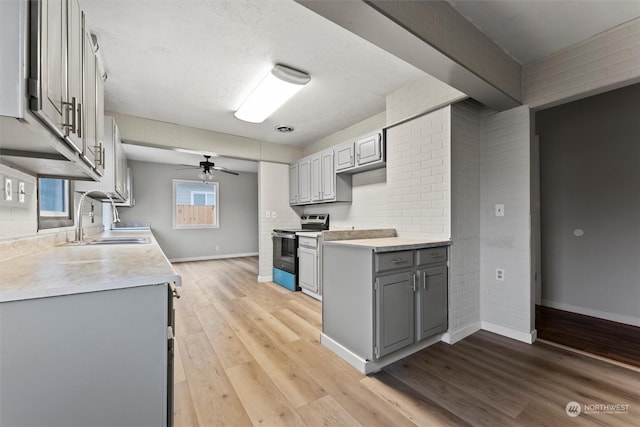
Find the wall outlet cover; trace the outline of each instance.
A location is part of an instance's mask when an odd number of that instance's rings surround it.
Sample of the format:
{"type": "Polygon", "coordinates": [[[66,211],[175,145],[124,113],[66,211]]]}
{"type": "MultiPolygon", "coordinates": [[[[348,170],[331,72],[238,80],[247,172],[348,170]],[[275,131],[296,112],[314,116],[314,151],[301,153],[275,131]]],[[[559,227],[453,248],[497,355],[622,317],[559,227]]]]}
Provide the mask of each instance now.
{"type": "Polygon", "coordinates": [[[265,214],[265,216],[267,219],[271,218],[271,213],[268,209],[265,214]]]}
{"type": "Polygon", "coordinates": [[[495,207],[495,216],[498,216],[503,217],[504,215],[504,204],[496,204],[495,207]]]}
{"type": "Polygon", "coordinates": [[[496,280],[503,281],[504,281],[504,276],[505,274],[504,269],[500,268],[499,268],[497,269],[496,270],[496,280]]]}
{"type": "Polygon", "coordinates": [[[5,177],[4,188],[5,197],[4,197],[6,201],[12,201],[13,199],[13,182],[11,178],[5,177]]]}
{"type": "Polygon", "coordinates": [[[276,218],[276,211],[272,211],[271,213],[271,217],[274,218],[276,218]]]}
{"type": "Polygon", "coordinates": [[[19,181],[18,186],[18,195],[19,203],[25,203],[25,183],[21,181],[19,181]]]}

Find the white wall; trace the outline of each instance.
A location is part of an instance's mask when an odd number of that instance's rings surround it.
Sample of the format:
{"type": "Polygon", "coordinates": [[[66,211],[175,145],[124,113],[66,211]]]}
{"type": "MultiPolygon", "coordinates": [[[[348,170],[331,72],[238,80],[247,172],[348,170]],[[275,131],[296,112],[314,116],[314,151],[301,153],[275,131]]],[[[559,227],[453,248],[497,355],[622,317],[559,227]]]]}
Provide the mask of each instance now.
{"type": "Polygon", "coordinates": [[[272,281],[273,258],[272,231],[277,228],[291,228],[296,229],[300,228],[300,218],[297,212],[289,206],[289,167],[285,164],[266,162],[259,162],[258,179],[258,208],[259,264],[258,281],[272,281]],[[276,212],[276,218],[266,218],[266,211],[276,212]]]}
{"type": "Polygon", "coordinates": [[[481,127],[482,137],[481,147],[480,214],[481,310],[482,328],[525,341],[533,341],[535,337],[531,314],[533,307],[531,276],[530,188],[530,124],[528,107],[524,106],[498,113],[490,111],[483,114],[481,127]],[[503,204],[505,214],[502,218],[495,215],[495,204],[503,204]],[[496,268],[504,268],[505,276],[503,282],[496,279],[496,268]]]}
{"type": "Polygon", "coordinates": [[[133,176],[134,194],[137,203],[133,208],[119,207],[121,222],[133,222],[150,221],[153,233],[167,257],[171,260],[192,260],[236,256],[252,255],[258,253],[258,220],[257,216],[258,196],[258,179],[255,173],[242,173],[238,176],[216,172],[215,181],[219,182],[219,210],[220,228],[173,229],[173,179],[197,179],[195,170],[182,170],[175,165],[135,161],[129,161],[133,176]]]}
{"type": "Polygon", "coordinates": [[[452,344],[480,328],[480,167],[481,123],[481,105],[470,100],[451,105],[451,182],[452,190],[451,231],[453,243],[450,248],[449,279],[449,330],[443,339],[452,344]]]}
{"type": "Polygon", "coordinates": [[[640,81],[640,17],[566,48],[539,60],[526,64],[522,68],[522,96],[523,102],[533,108],[545,105],[549,106],[585,97],[640,81]]]}
{"type": "Polygon", "coordinates": [[[396,227],[399,237],[430,237],[447,239],[451,238],[451,199],[450,176],[451,171],[450,136],[450,107],[445,107],[391,128],[387,130],[387,156],[388,222],[396,227]]]}

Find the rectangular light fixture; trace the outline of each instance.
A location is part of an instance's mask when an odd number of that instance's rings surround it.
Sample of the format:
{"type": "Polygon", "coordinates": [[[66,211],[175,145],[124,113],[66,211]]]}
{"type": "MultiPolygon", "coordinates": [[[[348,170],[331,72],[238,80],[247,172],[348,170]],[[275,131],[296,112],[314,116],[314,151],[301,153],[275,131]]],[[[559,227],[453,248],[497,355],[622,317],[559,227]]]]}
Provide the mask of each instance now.
{"type": "Polygon", "coordinates": [[[235,117],[241,120],[253,123],[261,123],[310,81],[310,76],[303,72],[278,64],[264,77],[264,78],[234,114],[235,117]]]}

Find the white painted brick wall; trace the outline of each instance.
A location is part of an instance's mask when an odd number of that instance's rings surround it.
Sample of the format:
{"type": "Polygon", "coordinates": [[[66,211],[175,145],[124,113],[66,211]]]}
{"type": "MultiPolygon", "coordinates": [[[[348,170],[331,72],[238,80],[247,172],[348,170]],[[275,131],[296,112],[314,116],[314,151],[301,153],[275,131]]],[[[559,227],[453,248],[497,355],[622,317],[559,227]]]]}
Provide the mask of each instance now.
{"type": "Polygon", "coordinates": [[[386,121],[388,126],[435,109],[440,108],[467,97],[465,94],[435,78],[428,75],[425,78],[406,86],[387,96],[386,101],[387,114],[386,121]]]}
{"type": "Polygon", "coordinates": [[[529,224],[530,200],[530,119],[528,106],[523,106],[499,113],[491,112],[483,114],[482,121],[480,207],[481,319],[485,329],[505,328],[523,335],[529,334],[534,328],[531,321],[532,298],[531,291],[530,228],[529,224]],[[505,217],[495,217],[495,204],[504,204],[505,217]],[[498,281],[494,275],[497,267],[505,269],[505,281],[498,281]]]}
{"type": "Polygon", "coordinates": [[[388,204],[386,174],[386,169],[382,168],[352,175],[352,203],[333,203],[305,206],[304,213],[316,214],[321,213],[330,213],[330,229],[352,229],[391,228],[395,226],[388,222],[387,208],[388,204]]]}
{"type": "Polygon", "coordinates": [[[452,217],[451,231],[453,244],[450,248],[449,277],[450,281],[449,296],[449,334],[454,342],[463,337],[467,328],[479,328],[480,320],[480,152],[481,130],[481,104],[470,101],[454,104],[451,108],[451,155],[452,217]]]}
{"type": "Polygon", "coordinates": [[[388,222],[395,225],[399,236],[408,237],[451,238],[451,222],[450,217],[451,207],[450,168],[450,107],[445,107],[387,130],[387,158],[388,222]]]}
{"type": "Polygon", "coordinates": [[[289,205],[289,168],[287,164],[264,162],[259,162],[258,182],[259,230],[259,279],[271,280],[272,274],[273,257],[272,232],[274,228],[300,228],[300,217],[289,205]],[[267,219],[265,214],[267,210],[276,212],[276,218],[267,219]]]}
{"type": "Polygon", "coordinates": [[[588,39],[568,47],[537,61],[522,66],[522,95],[523,103],[528,104],[531,108],[571,100],[617,88],[632,83],[640,81],[640,17],[621,25],[613,28],[588,39]]]}

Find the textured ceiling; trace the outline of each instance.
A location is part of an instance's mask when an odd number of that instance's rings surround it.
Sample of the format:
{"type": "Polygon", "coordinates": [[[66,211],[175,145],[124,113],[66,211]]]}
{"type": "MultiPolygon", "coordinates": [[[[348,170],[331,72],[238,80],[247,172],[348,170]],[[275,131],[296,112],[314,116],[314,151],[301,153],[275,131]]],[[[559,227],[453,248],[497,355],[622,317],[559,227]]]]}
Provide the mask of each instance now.
{"type": "Polygon", "coordinates": [[[230,1],[170,0],[81,0],[81,6],[86,11],[89,30],[98,36],[108,77],[105,86],[106,110],[274,142],[304,146],[384,110],[386,95],[424,76],[423,72],[350,33],[291,0],[234,0],[230,1]],[[234,118],[233,113],[252,89],[276,62],[305,71],[311,75],[312,81],[292,99],[262,124],[245,123],[234,118]],[[274,125],[292,125],[296,130],[289,134],[275,132],[274,125]]]}

